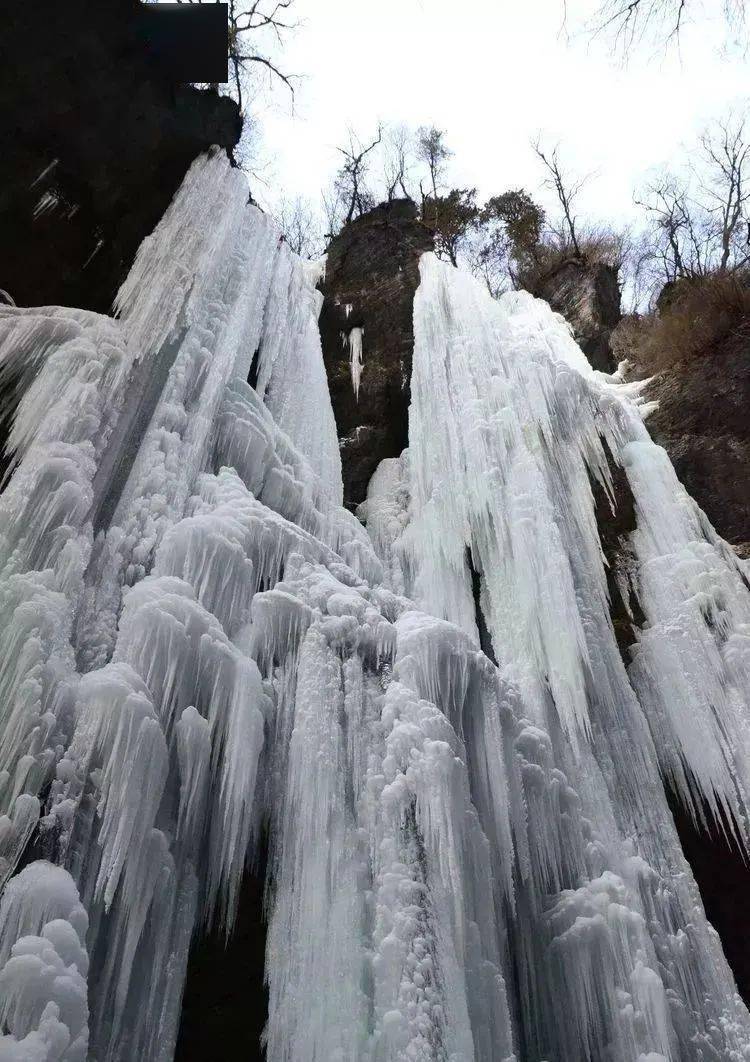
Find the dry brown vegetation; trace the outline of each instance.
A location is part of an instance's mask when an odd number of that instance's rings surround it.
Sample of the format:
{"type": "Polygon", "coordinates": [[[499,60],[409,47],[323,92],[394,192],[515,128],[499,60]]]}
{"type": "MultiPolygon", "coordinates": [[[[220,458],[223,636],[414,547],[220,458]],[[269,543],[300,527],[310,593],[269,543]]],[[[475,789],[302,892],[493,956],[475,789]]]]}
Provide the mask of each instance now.
{"type": "Polygon", "coordinates": [[[663,371],[678,363],[714,355],[733,338],[750,340],[750,276],[744,274],[715,274],[701,277],[681,279],[665,287],[653,312],[624,318],[611,338],[616,359],[628,358],[642,376],[663,371]]]}
{"type": "Polygon", "coordinates": [[[515,278],[518,287],[531,291],[539,290],[544,281],[567,261],[574,260],[590,265],[605,264],[619,270],[626,258],[628,251],[626,234],[602,228],[582,232],[577,238],[578,252],[572,243],[559,234],[547,234],[535,248],[533,254],[526,257],[515,278]]]}

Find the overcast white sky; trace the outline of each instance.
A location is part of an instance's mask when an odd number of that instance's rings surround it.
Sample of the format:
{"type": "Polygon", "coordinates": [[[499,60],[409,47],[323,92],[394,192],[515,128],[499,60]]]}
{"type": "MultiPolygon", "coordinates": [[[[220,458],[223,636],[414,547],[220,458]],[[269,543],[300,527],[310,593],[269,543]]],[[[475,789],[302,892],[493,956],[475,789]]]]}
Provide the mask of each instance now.
{"type": "Polygon", "coordinates": [[[316,200],[337,165],[335,146],[344,140],[348,124],[365,137],[379,121],[443,127],[455,155],[451,176],[455,184],[477,187],[483,197],[518,185],[537,190],[542,176],[528,143],[539,131],[550,144],[560,140],[564,159],[579,172],[596,171],[584,192],[581,207],[593,217],[627,219],[631,211],[633,190],[652,166],[669,161],[711,118],[750,96],[748,57],[727,48],[721,0],[703,0],[700,13],[684,28],[679,50],[657,51],[647,45],[633,50],[626,66],[613,55],[612,39],[593,39],[581,29],[597,8],[596,0],[568,0],[567,34],[562,28],[564,0],[298,0],[297,11],[304,22],[284,46],[284,67],[304,75],[297,90],[293,114],[283,90],[274,91],[270,106],[261,114],[265,152],[273,160],[266,175],[270,186],[263,197],[270,206],[278,189],[316,200]]]}

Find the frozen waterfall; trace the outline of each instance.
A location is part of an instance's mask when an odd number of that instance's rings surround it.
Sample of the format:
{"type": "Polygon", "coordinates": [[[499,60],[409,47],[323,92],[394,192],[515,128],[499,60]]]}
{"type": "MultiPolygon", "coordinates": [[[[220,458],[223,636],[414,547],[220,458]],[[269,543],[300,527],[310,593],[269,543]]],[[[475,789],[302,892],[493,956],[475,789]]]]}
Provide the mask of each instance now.
{"type": "Polygon", "coordinates": [[[116,319],[74,309],[0,307],[0,386],[19,397],[8,444],[13,472],[0,499],[0,977],[0,1059],[10,1062],[168,1062],[174,1056],[190,943],[212,926],[232,934],[244,873],[267,835],[268,1062],[735,1062],[750,1058],[750,1022],[681,850],[664,793],[666,778],[697,820],[725,822],[738,846],[747,846],[750,755],[750,592],[744,568],[685,492],[644,427],[638,388],[591,370],[561,319],[524,292],[493,301],[471,277],[425,254],[417,293],[408,452],[379,466],[357,519],[342,507],[341,463],[317,326],[319,270],[293,256],[267,216],[248,203],[245,179],[218,152],[195,161],[170,209],[140,251],[119,296],[116,319]],[[617,478],[631,495],[636,522],[616,563],[603,552],[594,492],[618,504],[617,478]],[[614,593],[637,626],[630,655],[621,649],[611,618],[614,593]]]}

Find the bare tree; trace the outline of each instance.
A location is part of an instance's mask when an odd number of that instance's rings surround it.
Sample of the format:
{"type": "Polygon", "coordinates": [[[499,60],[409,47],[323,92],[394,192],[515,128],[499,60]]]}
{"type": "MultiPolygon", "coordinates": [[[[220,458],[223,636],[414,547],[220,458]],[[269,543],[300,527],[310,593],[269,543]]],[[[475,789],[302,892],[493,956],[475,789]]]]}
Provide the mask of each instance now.
{"type": "Polygon", "coordinates": [[[750,148],[744,118],[731,117],[713,124],[699,137],[699,149],[691,154],[690,163],[678,174],[664,172],[654,177],[635,201],[647,211],[651,223],[643,246],[654,275],[654,284],[715,274],[727,274],[746,268],[750,260],[748,205],[750,201],[750,148]]]}
{"type": "Polygon", "coordinates": [[[311,202],[298,196],[291,200],[281,197],[275,211],[275,218],[290,249],[301,257],[311,259],[321,255],[323,247],[323,240],[319,221],[311,202]]]}
{"type": "MultiPolygon", "coordinates": [[[[279,80],[294,94],[294,83],[295,75],[284,72],[272,58],[272,51],[267,45],[270,40],[281,45],[285,33],[295,28],[296,22],[287,17],[296,0],[228,0],[228,12],[229,60],[231,84],[241,111],[244,109],[243,94],[250,69],[255,66],[266,70],[271,78],[279,80]]],[[[201,3],[205,0],[177,0],[178,3],[201,3]]]]}
{"type": "Polygon", "coordinates": [[[344,156],[344,161],[334,181],[338,202],[344,209],[343,223],[346,224],[372,207],[374,200],[367,186],[367,179],[371,154],[382,141],[383,129],[379,124],[375,137],[371,141],[364,143],[350,130],[348,146],[336,149],[344,156]]]}
{"type": "Polygon", "coordinates": [[[321,194],[321,204],[323,216],[325,220],[325,239],[330,240],[339,232],[343,224],[346,210],[342,188],[335,179],[321,194]]]}
{"type": "Polygon", "coordinates": [[[745,119],[731,116],[726,120],[717,122],[700,137],[700,144],[706,166],[706,175],[702,183],[702,189],[706,197],[706,209],[715,221],[716,235],[720,248],[719,272],[726,272],[731,266],[735,269],[747,262],[748,258],[745,247],[740,254],[737,247],[737,238],[740,230],[744,231],[743,218],[746,203],[750,200],[750,183],[748,179],[750,167],[750,144],[746,138],[745,119]]]}
{"type": "Polygon", "coordinates": [[[412,133],[405,125],[397,125],[386,130],[383,145],[383,174],[385,186],[386,197],[389,202],[396,198],[399,191],[404,198],[412,198],[408,188],[414,146],[412,133]]]}
{"type": "Polygon", "coordinates": [[[473,275],[482,281],[493,298],[497,297],[514,285],[511,241],[503,227],[495,227],[489,232],[482,226],[478,226],[469,236],[466,258],[468,266],[473,275]]]}
{"type": "Polygon", "coordinates": [[[516,189],[491,197],[481,209],[470,244],[469,265],[473,273],[483,280],[490,294],[496,297],[510,286],[519,287],[520,276],[528,272],[539,256],[545,220],[544,212],[524,189],[516,189]]]}
{"type": "Polygon", "coordinates": [[[532,146],[537,156],[544,166],[548,174],[545,184],[554,190],[562,211],[563,231],[571,245],[575,255],[580,257],[581,253],[577,230],[577,219],[575,215],[575,204],[579,194],[587,180],[588,176],[577,179],[570,178],[563,171],[559,157],[559,144],[551,152],[542,148],[540,138],[532,146]]]}
{"type": "Polygon", "coordinates": [[[454,154],[445,144],[445,132],[434,127],[420,127],[417,136],[417,153],[419,160],[425,164],[428,171],[433,199],[437,199],[442,186],[442,182],[448,160],[454,154]]]}
{"type": "Polygon", "coordinates": [[[700,274],[703,270],[703,238],[697,231],[697,221],[694,217],[685,184],[668,173],[659,175],[648,184],[643,197],[636,197],[635,202],[649,212],[653,227],[652,238],[644,241],[643,253],[644,261],[649,258],[655,263],[662,274],[662,280],[673,281],[681,277],[700,274]]]}

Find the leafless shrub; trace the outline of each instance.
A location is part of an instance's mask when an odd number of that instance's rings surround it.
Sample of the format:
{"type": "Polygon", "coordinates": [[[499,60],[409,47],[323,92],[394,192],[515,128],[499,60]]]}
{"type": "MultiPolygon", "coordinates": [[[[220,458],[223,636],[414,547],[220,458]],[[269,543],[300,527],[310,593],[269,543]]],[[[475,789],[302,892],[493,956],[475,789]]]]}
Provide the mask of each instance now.
{"type": "Polygon", "coordinates": [[[662,291],[658,306],[647,314],[626,319],[617,329],[613,338],[613,347],[618,358],[626,357],[644,374],[653,374],[699,357],[715,356],[721,346],[736,337],[750,337],[750,277],[743,274],[716,274],[683,279],[672,282],[662,291]]]}

